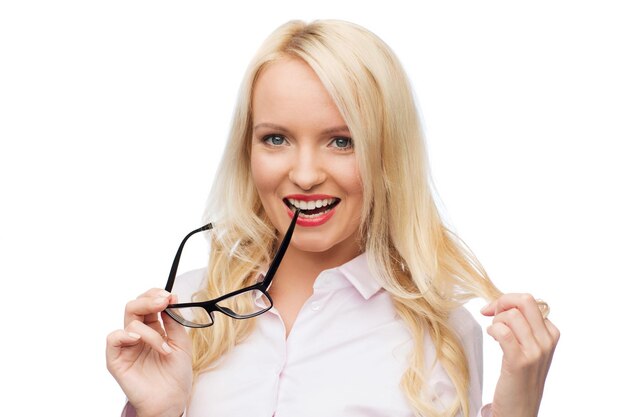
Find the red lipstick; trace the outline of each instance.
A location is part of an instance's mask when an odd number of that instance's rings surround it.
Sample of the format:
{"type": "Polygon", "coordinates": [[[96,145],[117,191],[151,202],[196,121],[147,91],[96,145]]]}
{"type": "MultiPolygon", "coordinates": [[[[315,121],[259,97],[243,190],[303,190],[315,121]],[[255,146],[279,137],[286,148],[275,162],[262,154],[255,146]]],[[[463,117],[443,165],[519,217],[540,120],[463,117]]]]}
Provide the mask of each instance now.
{"type": "Polygon", "coordinates": [[[291,195],[288,195],[283,198],[286,199],[291,199],[303,201],[311,201],[329,199],[338,199],[338,198],[330,195],[316,194],[307,195],[303,194],[295,194],[291,195]]]}
{"type": "Polygon", "coordinates": [[[340,202],[339,198],[330,195],[316,194],[307,195],[303,194],[295,194],[286,196],[283,200],[289,216],[293,218],[295,207],[289,203],[289,199],[301,201],[332,200],[334,200],[333,204],[328,205],[327,209],[317,208],[317,210],[321,209],[324,211],[313,214],[307,214],[307,209],[301,209],[300,214],[296,222],[297,225],[304,227],[316,227],[324,224],[331,219],[335,212],[337,206],[340,202]]]}

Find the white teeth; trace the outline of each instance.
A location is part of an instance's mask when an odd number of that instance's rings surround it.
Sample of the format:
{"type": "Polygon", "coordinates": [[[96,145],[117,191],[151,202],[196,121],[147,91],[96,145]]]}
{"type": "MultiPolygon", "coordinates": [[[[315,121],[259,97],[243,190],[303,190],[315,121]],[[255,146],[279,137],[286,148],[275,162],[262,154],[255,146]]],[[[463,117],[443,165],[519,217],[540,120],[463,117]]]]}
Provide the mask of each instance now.
{"type": "Polygon", "coordinates": [[[337,201],[337,198],[331,198],[319,200],[311,201],[305,201],[292,199],[288,199],[290,204],[297,208],[304,210],[311,210],[313,209],[327,206],[337,201]]]}
{"type": "Polygon", "coordinates": [[[322,216],[331,210],[327,210],[323,211],[323,212],[315,214],[307,214],[301,213],[299,216],[299,217],[304,218],[314,218],[322,216]]]}

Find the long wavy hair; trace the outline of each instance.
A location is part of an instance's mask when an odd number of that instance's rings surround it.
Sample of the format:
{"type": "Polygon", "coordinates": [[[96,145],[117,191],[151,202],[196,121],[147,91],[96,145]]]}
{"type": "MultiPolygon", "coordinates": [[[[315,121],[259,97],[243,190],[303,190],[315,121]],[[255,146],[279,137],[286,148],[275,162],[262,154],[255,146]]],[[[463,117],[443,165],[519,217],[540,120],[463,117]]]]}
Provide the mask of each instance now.
{"type": "MultiPolygon", "coordinates": [[[[469,376],[467,359],[460,342],[448,319],[451,312],[469,299],[479,297],[491,300],[500,295],[477,260],[460,239],[444,225],[434,202],[422,130],[410,84],[396,56],[382,40],[362,27],[347,22],[330,20],[307,23],[294,21],[282,25],[269,36],[253,59],[244,77],[234,115],[228,143],[212,189],[205,215],[218,226],[211,238],[211,255],[206,286],[196,296],[200,298],[217,296],[250,284],[258,275],[260,266],[268,264],[277,240],[277,232],[265,213],[251,179],[250,158],[252,109],[251,98],[256,79],[265,66],[280,59],[291,58],[301,59],[313,69],[333,99],[351,132],[364,190],[364,202],[360,228],[363,248],[368,252],[369,266],[394,301],[397,312],[406,323],[414,338],[414,349],[401,385],[416,415],[453,415],[460,410],[467,417],[469,413],[469,376]],[[424,369],[423,341],[427,331],[434,343],[437,358],[450,377],[457,392],[457,401],[442,412],[428,400],[428,369],[424,369]]],[[[221,356],[251,333],[253,320],[219,320],[210,330],[192,329],[194,371],[196,375],[211,369],[221,356]]]]}

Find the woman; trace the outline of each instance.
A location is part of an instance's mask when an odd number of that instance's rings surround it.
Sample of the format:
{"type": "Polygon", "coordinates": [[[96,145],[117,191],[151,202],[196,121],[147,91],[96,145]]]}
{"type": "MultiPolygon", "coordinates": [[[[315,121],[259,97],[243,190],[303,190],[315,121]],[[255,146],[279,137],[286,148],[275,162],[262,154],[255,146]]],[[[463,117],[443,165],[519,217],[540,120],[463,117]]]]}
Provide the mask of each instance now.
{"type": "Polygon", "coordinates": [[[559,334],[531,295],[500,294],[475,258],[442,223],[432,197],[422,134],[409,83],[396,57],[379,38],[357,25],[336,21],[318,21],[308,25],[293,21],[278,28],[263,44],[244,77],[230,137],[212,192],[208,216],[218,228],[211,235],[211,258],[207,270],[188,279],[203,280],[193,299],[209,300],[253,284],[269,263],[280,238],[285,235],[297,208],[301,210],[291,242],[269,290],[275,308],[251,321],[219,316],[212,327],[187,331],[162,310],[177,300],[176,295],[154,288],[127,304],[124,329],[110,333],[107,342],[107,366],[130,400],[125,411],[141,416],[218,415],[322,415],[475,416],[537,416],[545,379],[559,334]],[[494,319],[487,332],[499,342],[503,351],[502,371],[492,403],[480,409],[482,364],[479,328],[461,304],[476,296],[492,301],[481,312],[494,319]]]}

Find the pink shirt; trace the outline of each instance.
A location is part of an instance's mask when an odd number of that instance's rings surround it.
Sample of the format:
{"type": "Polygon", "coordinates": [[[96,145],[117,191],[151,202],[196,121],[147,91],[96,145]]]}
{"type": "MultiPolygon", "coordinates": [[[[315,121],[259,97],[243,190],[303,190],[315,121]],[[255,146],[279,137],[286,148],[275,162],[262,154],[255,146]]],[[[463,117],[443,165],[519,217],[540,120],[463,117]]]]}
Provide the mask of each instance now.
{"type": "MultiPolygon", "coordinates": [[[[414,416],[400,387],[400,380],[407,366],[413,343],[408,329],[395,312],[390,294],[383,290],[367,267],[366,253],[341,266],[324,271],[316,279],[312,295],[302,307],[287,338],[283,321],[275,308],[256,318],[256,327],[251,335],[222,358],[214,369],[199,376],[186,412],[187,417],[233,416],[300,417],[414,416]]],[[[480,413],[482,390],[482,330],[467,310],[460,308],[451,314],[451,324],[458,334],[468,358],[470,381],[470,415],[490,415],[488,405],[480,413]]],[[[456,396],[453,384],[444,370],[436,360],[433,343],[427,334],[424,341],[426,362],[424,370],[434,366],[428,381],[433,401],[441,407],[451,404],[456,396]]],[[[191,288],[200,284],[204,270],[195,270],[181,276],[191,288]]],[[[129,417],[135,413],[123,413],[129,417]]]]}

